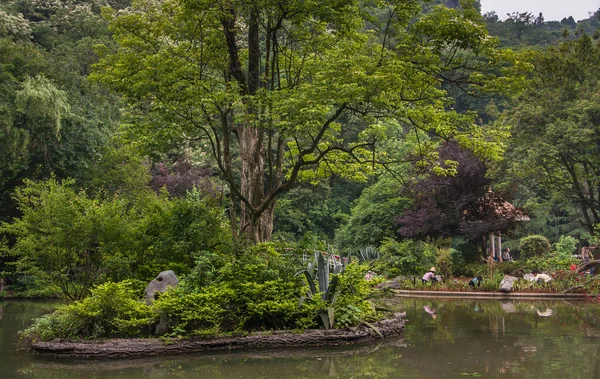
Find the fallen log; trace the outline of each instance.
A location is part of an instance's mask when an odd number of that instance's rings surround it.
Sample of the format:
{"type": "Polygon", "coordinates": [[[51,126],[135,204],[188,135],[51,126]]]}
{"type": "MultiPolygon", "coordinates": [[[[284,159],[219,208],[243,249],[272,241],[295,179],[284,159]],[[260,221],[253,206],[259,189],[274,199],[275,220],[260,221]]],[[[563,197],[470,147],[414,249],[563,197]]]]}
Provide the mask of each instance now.
{"type": "Polygon", "coordinates": [[[262,332],[240,337],[220,337],[205,339],[198,338],[182,339],[163,339],[157,338],[141,339],[116,339],[81,341],[60,340],[32,342],[29,348],[37,354],[69,358],[131,358],[213,351],[253,348],[311,347],[315,346],[344,345],[398,335],[402,332],[404,325],[404,319],[405,313],[394,313],[392,317],[369,325],[363,324],[355,328],[340,330],[307,330],[301,333],[295,333],[287,331],[262,332]]]}
{"type": "Polygon", "coordinates": [[[576,269],[576,273],[578,274],[586,271],[592,267],[600,266],[600,260],[590,260],[590,261],[581,265],[576,269]]]}

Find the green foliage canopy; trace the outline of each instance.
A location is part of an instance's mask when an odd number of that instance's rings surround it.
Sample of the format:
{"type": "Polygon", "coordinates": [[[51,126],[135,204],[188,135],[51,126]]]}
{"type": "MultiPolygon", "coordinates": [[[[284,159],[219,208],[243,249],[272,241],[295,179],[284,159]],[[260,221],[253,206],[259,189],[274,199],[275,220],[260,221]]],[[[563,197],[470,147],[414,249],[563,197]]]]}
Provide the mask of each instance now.
{"type": "Polygon", "coordinates": [[[170,0],[162,2],[137,1],[125,11],[107,14],[119,49],[116,54],[106,54],[93,77],[122,93],[130,105],[127,129],[132,139],[152,150],[188,146],[210,152],[229,188],[232,204],[229,215],[238,232],[255,241],[269,240],[272,232],[274,204],[278,197],[299,182],[317,182],[333,173],[360,181],[381,168],[390,168],[405,157],[399,155],[399,141],[410,141],[424,164],[443,174],[443,167],[435,167],[432,153],[436,138],[453,139],[481,155],[496,159],[503,148],[499,140],[506,135],[502,130],[482,129],[474,123],[473,114],[459,114],[449,110],[450,100],[441,85],[454,70],[462,73],[451,81],[470,86],[499,88],[491,67],[513,60],[511,54],[494,50],[495,40],[487,35],[476,9],[466,3],[463,9],[448,9],[439,5],[423,16],[419,1],[385,1],[374,4],[350,0],[334,2],[305,1],[277,2],[189,1],[170,0]]]}
{"type": "Polygon", "coordinates": [[[356,203],[346,224],[336,231],[336,242],[343,248],[349,248],[356,249],[368,245],[379,246],[385,238],[395,237],[396,217],[409,207],[410,200],[400,195],[400,184],[391,177],[381,177],[374,185],[365,189],[356,203]]]}
{"type": "Polygon", "coordinates": [[[576,40],[565,41],[558,46],[542,51],[528,53],[535,69],[531,75],[529,89],[516,99],[514,105],[503,114],[504,121],[513,125],[512,133],[514,137],[506,159],[508,177],[523,184],[538,196],[549,198],[553,197],[564,199],[578,209],[582,224],[591,234],[594,224],[600,223],[600,206],[597,200],[600,193],[600,105],[599,83],[600,43],[585,35],[576,40]]]}
{"type": "Polygon", "coordinates": [[[52,172],[59,178],[73,177],[83,186],[89,179],[89,169],[99,157],[118,118],[118,101],[98,85],[89,83],[86,78],[91,66],[98,58],[92,51],[92,46],[101,42],[111,47],[107,24],[99,15],[100,1],[17,1],[4,1],[0,6],[0,151],[0,219],[6,220],[16,215],[15,205],[10,196],[16,187],[22,184],[24,179],[47,179],[52,172]]]}

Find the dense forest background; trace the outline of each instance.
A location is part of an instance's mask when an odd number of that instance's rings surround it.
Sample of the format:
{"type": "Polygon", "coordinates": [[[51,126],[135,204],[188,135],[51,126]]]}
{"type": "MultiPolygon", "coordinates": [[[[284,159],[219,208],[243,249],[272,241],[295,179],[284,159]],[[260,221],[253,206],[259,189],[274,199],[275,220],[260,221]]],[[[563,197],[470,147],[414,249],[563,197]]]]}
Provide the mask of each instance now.
{"type": "MultiPolygon", "coordinates": [[[[67,290],[77,265],[78,280],[93,282],[108,271],[115,280],[132,276],[148,279],[167,266],[185,271],[194,265],[201,267],[208,252],[237,246],[232,220],[236,216],[230,187],[202,143],[161,144],[170,138],[168,119],[162,119],[164,132],[158,140],[147,140],[132,131],[143,106],[129,107],[128,101],[145,88],[134,88],[125,96],[114,90],[97,72],[100,60],[118,50],[109,21],[116,12],[127,13],[128,0],[13,0],[0,4],[0,215],[2,239],[0,269],[13,278],[30,278],[50,267],[68,267],[55,273],[67,290]]],[[[504,21],[492,12],[478,17],[497,42],[498,49],[510,49],[516,66],[524,66],[519,89],[478,93],[456,77],[448,77],[438,85],[454,99],[446,107],[465,115],[474,115],[480,129],[511,127],[502,142],[503,159],[491,159],[481,152],[466,150],[449,140],[436,146],[434,160],[455,170],[437,172],[422,166],[420,157],[410,156],[391,170],[374,170],[367,175],[334,170],[321,178],[308,175],[280,194],[275,205],[271,240],[324,249],[330,244],[342,252],[372,246],[382,249],[404,249],[420,255],[410,241],[440,241],[462,251],[462,260],[476,260],[481,252],[481,236],[492,231],[503,231],[505,244],[516,250],[521,237],[533,234],[545,235],[552,244],[565,236],[593,242],[600,213],[600,48],[600,9],[583,20],[544,21],[543,14],[511,13],[504,21]],[[519,222],[514,216],[498,217],[494,207],[507,200],[531,221],[519,222]]],[[[209,279],[211,267],[208,262],[204,268],[209,279]]],[[[433,9],[437,5],[427,2],[424,9],[433,9]]]]}

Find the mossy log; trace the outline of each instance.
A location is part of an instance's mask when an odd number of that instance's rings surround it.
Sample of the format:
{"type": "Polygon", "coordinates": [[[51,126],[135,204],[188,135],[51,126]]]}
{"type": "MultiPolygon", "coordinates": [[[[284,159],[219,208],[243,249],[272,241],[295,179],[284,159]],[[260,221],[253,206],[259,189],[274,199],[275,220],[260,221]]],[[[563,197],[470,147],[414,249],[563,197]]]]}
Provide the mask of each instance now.
{"type": "Polygon", "coordinates": [[[370,325],[363,324],[355,328],[340,330],[309,330],[299,333],[281,331],[254,333],[248,336],[230,337],[175,339],[161,339],[157,338],[143,339],[115,339],[82,341],[56,340],[45,342],[32,342],[30,347],[33,352],[38,354],[69,358],[131,358],[213,351],[252,348],[273,348],[306,347],[350,344],[370,340],[399,335],[403,330],[405,313],[394,313],[392,317],[370,325]]]}

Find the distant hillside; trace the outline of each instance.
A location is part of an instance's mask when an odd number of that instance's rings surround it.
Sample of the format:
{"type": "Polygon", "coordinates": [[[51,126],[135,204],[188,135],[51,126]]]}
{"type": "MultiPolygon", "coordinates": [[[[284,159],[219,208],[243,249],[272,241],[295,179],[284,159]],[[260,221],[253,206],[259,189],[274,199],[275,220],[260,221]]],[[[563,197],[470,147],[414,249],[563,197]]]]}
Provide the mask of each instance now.
{"type": "Polygon", "coordinates": [[[528,12],[522,13],[514,12],[505,21],[501,21],[495,12],[488,12],[483,15],[490,34],[499,37],[501,46],[518,49],[537,46],[541,47],[551,45],[555,45],[564,38],[571,39],[583,33],[593,36],[597,39],[600,34],[599,28],[600,24],[600,8],[590,18],[576,22],[571,16],[560,21],[545,21],[542,12],[536,16],[528,12]]]}

